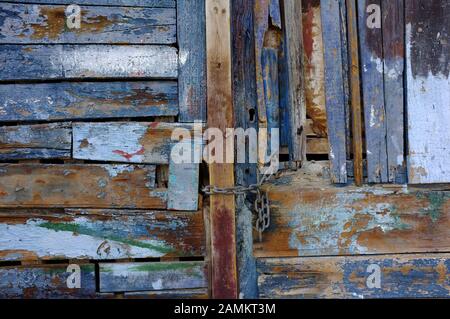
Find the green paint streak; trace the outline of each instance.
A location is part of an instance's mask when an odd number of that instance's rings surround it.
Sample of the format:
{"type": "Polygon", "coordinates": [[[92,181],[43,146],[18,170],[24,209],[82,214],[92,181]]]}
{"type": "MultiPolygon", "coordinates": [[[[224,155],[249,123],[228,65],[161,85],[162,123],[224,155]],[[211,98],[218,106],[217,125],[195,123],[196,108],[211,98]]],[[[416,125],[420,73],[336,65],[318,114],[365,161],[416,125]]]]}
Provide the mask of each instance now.
{"type": "Polygon", "coordinates": [[[95,237],[100,237],[100,238],[118,242],[132,246],[143,248],[151,249],[161,253],[167,254],[175,250],[171,247],[163,245],[156,245],[135,240],[131,239],[123,238],[99,233],[91,229],[76,224],[66,223],[54,223],[46,222],[39,225],[41,227],[52,230],[57,231],[65,231],[95,237]]]}
{"type": "Polygon", "coordinates": [[[429,208],[421,209],[421,213],[431,218],[432,222],[437,222],[440,218],[443,211],[442,207],[450,198],[450,194],[443,192],[433,192],[425,193],[419,192],[415,195],[419,199],[428,199],[430,203],[429,208]]]}
{"type": "Polygon", "coordinates": [[[194,268],[199,266],[199,264],[197,263],[176,263],[178,262],[170,263],[160,263],[154,262],[156,263],[147,263],[140,265],[134,266],[130,268],[131,270],[136,271],[154,272],[161,271],[170,271],[185,270],[194,268]]]}

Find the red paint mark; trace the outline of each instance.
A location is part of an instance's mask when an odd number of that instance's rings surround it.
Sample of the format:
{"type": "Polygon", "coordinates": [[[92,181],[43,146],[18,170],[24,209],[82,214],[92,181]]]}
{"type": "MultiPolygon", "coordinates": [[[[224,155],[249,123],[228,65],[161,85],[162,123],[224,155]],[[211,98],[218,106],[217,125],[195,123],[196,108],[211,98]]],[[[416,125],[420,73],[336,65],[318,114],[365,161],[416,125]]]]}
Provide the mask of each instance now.
{"type": "Polygon", "coordinates": [[[304,46],[305,54],[309,62],[312,58],[314,41],[313,31],[314,21],[314,8],[313,10],[314,1],[307,1],[303,3],[303,11],[304,9],[303,18],[303,42],[304,46]]]}
{"type": "Polygon", "coordinates": [[[154,129],[158,127],[159,123],[157,122],[151,122],[149,125],[150,128],[154,129]]]}
{"type": "Polygon", "coordinates": [[[120,150],[114,150],[113,153],[117,154],[123,157],[128,161],[130,161],[134,156],[139,155],[144,155],[145,151],[144,147],[143,146],[140,150],[134,153],[128,153],[124,151],[120,150]]]}

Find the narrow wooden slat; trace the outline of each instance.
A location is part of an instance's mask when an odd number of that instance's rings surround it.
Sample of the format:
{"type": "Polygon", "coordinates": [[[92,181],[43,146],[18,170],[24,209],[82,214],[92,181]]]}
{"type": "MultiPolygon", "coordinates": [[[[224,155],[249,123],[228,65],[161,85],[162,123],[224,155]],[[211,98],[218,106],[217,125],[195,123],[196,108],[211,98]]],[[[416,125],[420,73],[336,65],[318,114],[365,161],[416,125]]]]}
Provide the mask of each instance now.
{"type": "Polygon", "coordinates": [[[38,209],[31,210],[19,209],[0,210],[0,227],[2,234],[0,241],[0,260],[40,260],[63,259],[94,259],[105,260],[129,258],[147,258],[197,256],[204,256],[204,230],[202,212],[179,213],[163,211],[131,211],[108,209],[101,210],[87,209],[69,209],[64,211],[60,210],[38,209]]]}
{"type": "Polygon", "coordinates": [[[124,292],[124,298],[137,299],[181,299],[185,300],[198,299],[208,299],[208,288],[200,288],[196,289],[175,289],[154,291],[140,292],[124,292]]]}
{"type": "Polygon", "coordinates": [[[172,79],[177,77],[178,62],[177,51],[174,47],[153,45],[149,46],[119,45],[115,46],[107,45],[4,45],[0,47],[0,65],[2,69],[0,80],[28,80],[94,78],[114,78],[118,77],[137,78],[168,78],[172,79]]]}
{"type": "Polygon", "coordinates": [[[363,0],[358,3],[358,27],[360,44],[362,75],[362,90],[365,121],[366,149],[368,172],[368,179],[369,183],[385,183],[389,181],[388,177],[387,156],[386,123],[386,117],[384,97],[384,87],[383,44],[381,22],[381,0],[363,0]],[[379,26],[375,26],[371,25],[372,19],[376,19],[378,13],[379,26]],[[375,11],[370,6],[377,6],[379,10],[375,11]]]}
{"type": "Polygon", "coordinates": [[[450,39],[448,27],[448,23],[450,16],[450,4],[447,0],[425,1],[411,0],[405,2],[406,8],[407,89],[408,141],[409,148],[408,155],[408,176],[409,183],[417,184],[434,183],[450,183],[450,148],[448,144],[450,140],[450,132],[447,127],[450,122],[449,102],[450,98],[450,51],[449,47],[450,39]]]}
{"type": "Polygon", "coordinates": [[[255,243],[255,255],[268,257],[283,256],[312,256],[353,254],[375,254],[425,252],[447,252],[450,248],[448,238],[450,234],[450,194],[449,190],[429,189],[404,189],[400,187],[348,187],[344,188],[327,186],[324,182],[312,183],[300,176],[295,176],[289,181],[278,180],[276,187],[269,187],[269,198],[271,202],[271,227],[264,234],[263,243],[255,243]]]}
{"type": "Polygon", "coordinates": [[[205,1],[177,0],[177,11],[179,58],[179,94],[180,114],[179,118],[180,122],[206,121],[206,52],[205,1]]]}
{"type": "MultiPolygon", "coordinates": [[[[232,80],[231,70],[232,64],[231,52],[230,17],[230,0],[212,0],[206,2],[206,28],[207,50],[207,75],[208,85],[207,89],[208,103],[208,127],[219,128],[224,134],[227,128],[233,127],[232,80]]],[[[235,199],[233,195],[212,195],[210,200],[211,204],[210,212],[211,218],[211,258],[212,280],[211,285],[213,298],[237,298],[237,276],[236,253],[235,220],[235,199]]],[[[220,187],[234,187],[234,164],[213,163],[209,165],[210,185],[220,187]]]]}
{"type": "Polygon", "coordinates": [[[390,182],[399,183],[406,183],[406,167],[404,149],[404,83],[403,79],[404,75],[404,65],[405,61],[404,48],[404,0],[395,1],[381,0],[383,18],[382,21],[384,65],[384,93],[386,113],[386,131],[388,162],[388,176],[390,182]]]}
{"type": "Polygon", "coordinates": [[[95,271],[95,266],[92,264],[79,265],[80,269],[80,288],[69,288],[67,282],[72,274],[72,272],[67,272],[69,264],[60,264],[56,265],[22,266],[4,267],[0,268],[0,298],[5,299],[53,299],[96,298],[95,271]]]}
{"type": "Polygon", "coordinates": [[[169,8],[139,8],[84,6],[80,7],[81,13],[80,28],[68,28],[66,22],[66,6],[14,4],[3,4],[0,10],[0,43],[14,44],[49,43],[47,44],[64,43],[79,44],[83,43],[108,44],[118,43],[125,44],[171,44],[176,43],[176,10],[169,8]]]}
{"type": "Polygon", "coordinates": [[[351,123],[353,143],[352,144],[354,168],[354,176],[356,186],[361,186],[363,182],[363,157],[362,150],[363,146],[362,131],[362,123],[361,95],[360,82],[359,47],[357,24],[357,15],[356,0],[346,0],[347,13],[348,33],[349,56],[350,80],[350,91],[351,115],[352,119],[351,123]]]}
{"type": "Polygon", "coordinates": [[[366,257],[335,257],[313,258],[258,259],[258,269],[260,273],[258,280],[259,289],[261,298],[344,298],[351,299],[394,298],[449,298],[450,254],[421,254],[419,255],[397,255],[366,257]],[[380,277],[379,286],[376,278],[378,269],[380,277]]]}
{"type": "Polygon", "coordinates": [[[155,167],[150,165],[143,166],[123,165],[79,165],[73,164],[63,165],[17,164],[1,164],[0,169],[0,207],[96,207],[101,208],[106,207],[129,208],[166,208],[166,190],[155,190],[155,167]]]}
{"type": "MultiPolygon", "coordinates": [[[[82,5],[87,5],[110,6],[126,6],[147,7],[174,8],[175,6],[176,0],[77,0],[75,4],[82,5]]],[[[65,4],[69,5],[74,4],[74,0],[20,0],[21,3],[46,4],[65,4]]],[[[14,2],[11,0],[0,0],[0,2],[14,2]]]]}
{"type": "Polygon", "coordinates": [[[346,120],[345,113],[344,80],[342,54],[341,21],[340,0],[321,1],[321,13],[323,33],[324,49],[326,106],[326,112],[328,127],[328,131],[331,183],[344,184],[347,182],[347,173],[346,164],[347,160],[346,141],[346,120]]]}
{"type": "Polygon", "coordinates": [[[63,120],[132,117],[161,116],[178,115],[177,86],[176,82],[168,81],[153,81],[151,82],[87,82],[79,83],[71,82],[36,84],[14,84],[0,85],[0,121],[26,121],[63,120]]]}
{"type": "Polygon", "coordinates": [[[290,149],[290,157],[292,161],[299,162],[306,160],[306,136],[304,129],[306,122],[306,106],[305,102],[303,76],[304,72],[303,55],[302,6],[301,1],[295,0],[284,0],[282,13],[284,18],[284,34],[286,46],[286,56],[288,61],[289,79],[289,89],[290,95],[288,108],[289,112],[291,136],[290,149]]]}
{"type": "Polygon", "coordinates": [[[154,262],[152,263],[101,263],[99,267],[100,292],[114,292],[153,291],[173,289],[184,289],[203,288],[207,286],[205,271],[205,264],[202,262],[154,262]]]}
{"type": "Polygon", "coordinates": [[[170,149],[172,132],[176,129],[192,130],[192,125],[187,124],[154,122],[109,122],[95,123],[82,122],[73,124],[73,158],[78,159],[104,161],[138,163],[163,164],[169,164],[170,149]]]}
{"type": "Polygon", "coordinates": [[[45,124],[41,125],[32,125],[14,126],[0,127],[0,160],[34,159],[67,158],[71,158],[72,136],[70,124],[45,124]]]}

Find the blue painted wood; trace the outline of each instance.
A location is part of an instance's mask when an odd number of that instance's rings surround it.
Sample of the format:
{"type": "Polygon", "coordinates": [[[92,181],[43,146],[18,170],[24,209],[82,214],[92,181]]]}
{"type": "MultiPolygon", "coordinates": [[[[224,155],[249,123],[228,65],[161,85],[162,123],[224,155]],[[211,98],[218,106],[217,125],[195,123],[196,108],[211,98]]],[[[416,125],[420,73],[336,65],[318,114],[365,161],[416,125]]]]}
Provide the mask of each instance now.
{"type": "Polygon", "coordinates": [[[346,143],[346,108],[345,101],[342,45],[340,0],[327,0],[321,2],[321,15],[323,35],[324,49],[325,84],[326,100],[326,107],[327,115],[330,163],[330,174],[332,183],[345,184],[347,181],[347,171],[346,162],[347,158],[346,143]]]}
{"type": "Polygon", "coordinates": [[[81,15],[80,28],[67,28],[65,6],[4,3],[0,8],[0,43],[12,44],[16,43],[20,44],[43,43],[52,44],[56,43],[75,44],[85,43],[106,44],[171,44],[176,43],[176,10],[172,8],[137,8],[84,6],[80,7],[81,15]]]}
{"type": "Polygon", "coordinates": [[[179,121],[182,122],[206,121],[206,26],[205,1],[177,0],[178,39],[179,55],[179,74],[178,78],[179,88],[179,98],[180,110],[179,121]]]}
{"type": "MultiPolygon", "coordinates": [[[[167,7],[174,8],[177,0],[79,0],[75,1],[71,0],[21,0],[16,2],[22,3],[45,4],[65,4],[69,5],[73,4],[84,5],[110,6],[125,6],[148,7],[158,7],[165,8],[167,7]]],[[[13,0],[0,0],[0,2],[13,2],[13,0]]]]}
{"type": "Polygon", "coordinates": [[[0,67],[2,71],[0,75],[0,80],[4,81],[25,80],[70,79],[89,78],[160,78],[176,79],[178,74],[178,58],[177,51],[175,47],[153,45],[149,46],[123,45],[30,45],[25,46],[19,45],[1,45],[0,50],[0,67]]]}
{"type": "Polygon", "coordinates": [[[358,2],[358,30],[359,36],[362,79],[362,86],[365,124],[366,142],[367,165],[368,179],[369,183],[385,183],[389,181],[388,174],[388,165],[386,132],[386,115],[384,97],[384,87],[383,80],[384,76],[383,57],[383,45],[381,23],[379,28],[377,27],[370,28],[366,22],[375,13],[367,8],[370,5],[376,5],[381,8],[380,0],[363,0],[358,2]]]}
{"type": "Polygon", "coordinates": [[[0,85],[0,122],[19,121],[65,120],[84,119],[159,116],[174,116],[178,114],[177,83],[170,81],[147,82],[86,82],[80,83],[70,82],[39,84],[16,84],[0,85]]]}
{"type": "Polygon", "coordinates": [[[291,141],[292,137],[290,132],[289,107],[289,75],[288,64],[286,53],[286,41],[284,37],[281,38],[279,57],[279,74],[278,78],[279,86],[279,95],[280,117],[280,147],[288,147],[292,144],[291,141]]]}

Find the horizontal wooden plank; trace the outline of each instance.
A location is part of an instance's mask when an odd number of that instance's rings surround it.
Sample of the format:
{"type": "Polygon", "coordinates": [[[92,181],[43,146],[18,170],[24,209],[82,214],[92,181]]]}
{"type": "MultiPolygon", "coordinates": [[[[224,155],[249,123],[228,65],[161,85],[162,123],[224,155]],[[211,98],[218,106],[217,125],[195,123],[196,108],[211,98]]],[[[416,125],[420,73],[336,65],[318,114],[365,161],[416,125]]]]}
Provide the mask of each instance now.
{"type": "MultiPolygon", "coordinates": [[[[77,0],[75,4],[82,5],[86,5],[109,6],[124,6],[147,7],[167,7],[174,8],[175,6],[176,0],[77,0]]],[[[16,2],[24,3],[43,4],[65,4],[69,5],[74,4],[74,0],[21,0],[16,2]]],[[[13,2],[13,0],[0,0],[0,2],[13,2]]]]}
{"type": "Polygon", "coordinates": [[[83,165],[77,164],[59,165],[37,164],[0,164],[0,207],[61,207],[102,208],[110,207],[119,208],[151,208],[164,209],[166,205],[166,190],[155,190],[155,166],[147,165],[142,166],[124,165],[83,165]]]}
{"type": "Polygon", "coordinates": [[[187,124],[150,122],[146,123],[142,122],[125,122],[121,123],[73,123],[73,158],[78,159],[120,162],[161,164],[168,164],[169,160],[171,140],[171,136],[174,129],[185,129],[190,131],[193,125],[187,124]]]}
{"type": "Polygon", "coordinates": [[[18,266],[10,267],[4,267],[0,268],[0,298],[5,299],[62,299],[85,298],[96,298],[95,265],[89,264],[79,265],[80,269],[80,288],[69,288],[67,283],[72,278],[68,278],[73,274],[68,264],[59,264],[55,265],[18,266]]]}
{"type": "Polygon", "coordinates": [[[259,259],[257,265],[259,273],[258,282],[260,297],[272,299],[279,298],[348,298],[352,299],[367,298],[448,298],[450,293],[450,254],[425,254],[423,255],[397,255],[353,257],[296,258],[259,259]]]}
{"type": "Polygon", "coordinates": [[[71,158],[72,136],[72,130],[70,124],[44,124],[42,125],[32,125],[12,126],[0,127],[0,160],[32,159],[67,158],[71,158]]]}
{"type": "Polygon", "coordinates": [[[174,47],[153,45],[147,46],[125,45],[18,45],[1,45],[0,50],[0,66],[2,70],[0,74],[1,81],[25,80],[66,79],[87,78],[176,78],[178,73],[178,60],[177,51],[174,47]]]}
{"type": "Polygon", "coordinates": [[[0,260],[6,261],[27,260],[76,259],[94,259],[98,260],[113,259],[174,257],[197,256],[203,256],[205,252],[203,218],[202,212],[179,213],[163,211],[136,211],[105,209],[101,210],[87,209],[68,209],[64,210],[36,209],[2,209],[0,213],[0,260]]]}
{"type": "Polygon", "coordinates": [[[169,116],[174,116],[178,114],[177,83],[172,81],[158,81],[142,82],[84,82],[80,83],[70,82],[35,84],[10,84],[0,85],[0,121],[31,121],[54,120],[95,119],[119,118],[124,117],[169,116]]]}
{"type": "Polygon", "coordinates": [[[157,291],[139,292],[124,292],[124,298],[137,299],[181,299],[185,300],[196,299],[208,299],[208,288],[200,288],[196,289],[174,289],[157,291]]]}
{"type": "Polygon", "coordinates": [[[294,174],[278,179],[275,185],[268,186],[269,198],[271,205],[271,227],[264,232],[263,243],[255,242],[254,246],[256,255],[261,257],[292,256],[318,256],[325,255],[442,252],[450,251],[450,190],[417,189],[398,186],[399,187],[331,187],[322,180],[312,183],[309,177],[302,174],[294,174]]]}
{"type": "Polygon", "coordinates": [[[312,155],[319,155],[324,154],[328,155],[329,151],[329,146],[328,139],[326,138],[307,138],[307,144],[306,153],[312,155]]]}
{"type": "Polygon", "coordinates": [[[172,8],[139,8],[84,6],[80,7],[80,28],[68,27],[66,21],[68,17],[66,10],[67,6],[57,5],[16,4],[8,3],[2,5],[0,9],[0,43],[7,44],[42,44],[69,43],[73,44],[90,43],[101,44],[171,44],[176,43],[176,10],[172,8]]]}
{"type": "Polygon", "coordinates": [[[162,290],[174,289],[199,288],[207,287],[206,275],[205,273],[206,267],[204,262],[154,262],[150,263],[100,263],[99,268],[99,272],[100,292],[124,292],[162,290]]]}

